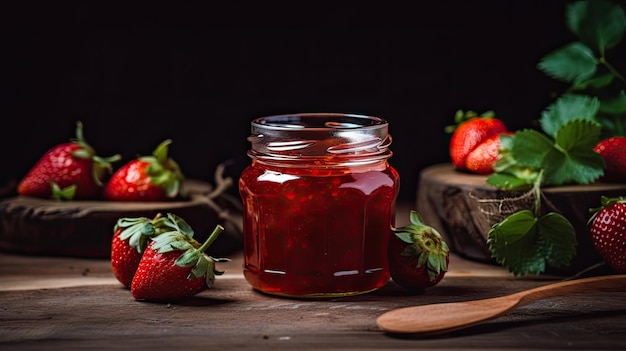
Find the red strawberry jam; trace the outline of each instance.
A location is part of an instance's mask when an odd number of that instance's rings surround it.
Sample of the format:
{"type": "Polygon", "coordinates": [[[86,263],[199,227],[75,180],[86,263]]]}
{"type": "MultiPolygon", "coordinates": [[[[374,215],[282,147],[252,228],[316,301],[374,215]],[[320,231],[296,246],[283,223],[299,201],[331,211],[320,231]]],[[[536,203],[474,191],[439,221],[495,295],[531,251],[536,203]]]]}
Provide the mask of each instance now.
{"type": "Polygon", "coordinates": [[[250,156],[253,162],[241,174],[239,187],[244,209],[244,275],[253,288],[271,294],[301,297],[321,297],[344,296],[364,293],[383,287],[389,280],[386,254],[388,238],[395,223],[395,203],[399,187],[399,174],[387,161],[391,154],[388,148],[391,139],[387,132],[387,123],[379,118],[354,115],[332,114],[299,114],[267,117],[253,121],[250,156]]]}

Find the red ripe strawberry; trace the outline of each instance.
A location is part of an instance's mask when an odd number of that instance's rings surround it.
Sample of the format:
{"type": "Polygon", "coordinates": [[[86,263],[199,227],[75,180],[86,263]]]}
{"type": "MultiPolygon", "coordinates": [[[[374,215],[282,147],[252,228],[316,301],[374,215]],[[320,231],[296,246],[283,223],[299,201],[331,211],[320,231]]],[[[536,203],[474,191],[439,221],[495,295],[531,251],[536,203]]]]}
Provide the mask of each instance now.
{"type": "Polygon", "coordinates": [[[200,245],[190,237],[175,231],[165,233],[155,236],[144,252],[131,284],[131,293],[135,299],[151,301],[174,301],[190,297],[213,286],[215,276],[224,273],[215,269],[215,262],[222,261],[228,259],[216,259],[208,256],[203,253],[212,243],[223,229],[219,224],[204,244],[200,245]]]}
{"type": "Polygon", "coordinates": [[[442,280],[448,269],[449,259],[449,248],[438,232],[430,226],[426,225],[416,211],[411,211],[410,216],[411,225],[400,228],[395,228],[389,244],[388,259],[390,274],[394,282],[410,291],[420,291],[434,286],[442,280]]]}
{"type": "Polygon", "coordinates": [[[464,116],[460,110],[455,118],[458,124],[453,131],[450,142],[449,152],[452,162],[456,168],[460,170],[485,174],[494,172],[492,168],[495,161],[493,154],[489,149],[494,147],[495,136],[508,131],[503,121],[494,117],[488,113],[483,116],[477,116],[470,111],[464,116]],[[487,141],[493,145],[483,147],[487,150],[475,150],[487,141]],[[469,155],[475,152],[471,157],[469,155]],[[484,157],[484,161],[480,159],[484,157]]]}
{"type": "Polygon", "coordinates": [[[610,198],[603,196],[601,200],[601,207],[592,210],[593,214],[589,221],[591,238],[596,250],[604,259],[609,266],[617,273],[626,273],[626,197],[610,198]]]}
{"type": "Polygon", "coordinates": [[[175,198],[179,195],[182,182],[184,177],[177,163],[172,159],[168,157],[168,147],[172,140],[167,139],[156,148],[151,156],[145,156],[139,157],[130,161],[117,170],[111,177],[105,186],[103,192],[103,196],[106,200],[117,201],[167,201],[175,198]]]}
{"type": "Polygon", "coordinates": [[[106,158],[98,157],[94,150],[84,139],[82,123],[77,121],[76,138],[70,142],[59,144],[48,150],[27,173],[18,185],[17,191],[19,195],[46,198],[54,198],[58,200],[80,200],[100,198],[103,184],[103,177],[112,171],[111,163],[119,160],[122,156],[116,155],[106,158]]]}
{"type": "Polygon", "coordinates": [[[145,217],[129,218],[120,218],[115,225],[111,248],[111,263],[114,275],[125,286],[130,287],[135,273],[138,267],[142,255],[150,241],[153,237],[162,233],[174,230],[190,237],[193,237],[193,231],[189,225],[181,218],[172,214],[168,214],[163,218],[159,212],[153,220],[145,217]]]}
{"type": "Polygon", "coordinates": [[[509,132],[504,132],[492,136],[488,138],[480,144],[468,154],[465,162],[467,170],[473,173],[486,175],[494,172],[494,164],[501,156],[499,152],[501,146],[500,135],[513,135],[509,132]]]}
{"type": "Polygon", "coordinates": [[[614,136],[600,140],[594,148],[595,151],[601,155],[605,163],[604,175],[600,179],[601,181],[608,182],[618,182],[622,183],[626,182],[626,137],[622,136],[614,136]]]}

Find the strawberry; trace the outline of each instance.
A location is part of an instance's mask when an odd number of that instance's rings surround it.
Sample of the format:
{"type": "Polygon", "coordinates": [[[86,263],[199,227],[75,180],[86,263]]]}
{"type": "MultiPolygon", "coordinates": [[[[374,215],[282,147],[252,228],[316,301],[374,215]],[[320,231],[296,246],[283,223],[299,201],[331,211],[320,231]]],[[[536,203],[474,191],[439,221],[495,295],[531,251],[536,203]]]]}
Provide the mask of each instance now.
{"type": "Polygon", "coordinates": [[[591,238],[595,248],[609,266],[617,273],[626,273],[626,197],[611,198],[603,196],[601,199],[601,206],[591,210],[592,215],[589,221],[591,238]]]}
{"type": "Polygon", "coordinates": [[[488,112],[478,117],[472,110],[465,113],[458,111],[454,119],[459,123],[456,126],[448,127],[447,131],[452,131],[452,135],[450,140],[449,151],[452,163],[459,170],[475,173],[486,174],[493,173],[493,164],[497,158],[497,148],[495,154],[493,151],[496,146],[499,148],[499,141],[496,136],[500,134],[508,131],[503,121],[494,117],[492,113],[488,112]],[[482,146],[483,143],[489,144],[482,146]]]}
{"type": "Polygon", "coordinates": [[[390,239],[388,255],[388,261],[391,278],[399,285],[410,291],[421,291],[434,286],[442,280],[448,269],[449,261],[449,248],[438,232],[432,227],[425,224],[419,214],[415,211],[410,211],[410,218],[411,224],[405,227],[393,229],[394,234],[390,239]]]}
{"type": "Polygon", "coordinates": [[[82,123],[77,121],[76,138],[69,142],[56,145],[47,151],[26,174],[18,184],[17,191],[19,195],[46,198],[53,198],[59,200],[77,200],[96,199],[100,198],[103,185],[103,177],[112,172],[112,163],[122,158],[119,154],[106,158],[102,158],[96,155],[95,150],[84,140],[82,123]]]}
{"type": "Polygon", "coordinates": [[[103,196],[106,200],[117,201],[165,201],[174,199],[179,196],[181,187],[184,177],[177,163],[172,159],[168,157],[168,148],[171,141],[168,139],[159,144],[151,156],[144,156],[138,157],[130,161],[118,169],[111,177],[105,186],[103,192],[103,196]]]}
{"type": "Polygon", "coordinates": [[[150,241],[153,237],[162,233],[174,230],[190,237],[193,237],[193,231],[189,225],[181,218],[173,214],[168,214],[164,218],[159,212],[153,220],[146,217],[128,218],[120,218],[114,227],[114,234],[111,247],[111,263],[114,275],[118,281],[127,287],[131,286],[132,280],[139,264],[142,255],[150,241]]]}
{"type": "Polygon", "coordinates": [[[215,269],[215,262],[224,261],[229,259],[216,259],[203,254],[206,250],[223,230],[222,226],[218,225],[206,241],[201,245],[196,241],[188,236],[176,231],[167,232],[154,237],[144,252],[131,284],[131,294],[136,300],[157,301],[175,301],[193,296],[213,286],[216,275],[220,275],[224,273],[215,269]]]}
{"type": "Polygon", "coordinates": [[[594,148],[594,151],[601,155],[605,163],[604,175],[600,179],[601,181],[608,182],[619,182],[621,183],[626,182],[626,137],[622,136],[613,136],[600,140],[594,148]]]}

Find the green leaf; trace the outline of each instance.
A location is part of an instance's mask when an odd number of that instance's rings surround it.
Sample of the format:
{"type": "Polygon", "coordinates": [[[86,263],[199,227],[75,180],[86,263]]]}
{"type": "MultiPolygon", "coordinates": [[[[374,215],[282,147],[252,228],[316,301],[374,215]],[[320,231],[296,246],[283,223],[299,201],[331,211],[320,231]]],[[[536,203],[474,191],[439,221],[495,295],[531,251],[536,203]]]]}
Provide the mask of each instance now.
{"type": "Polygon", "coordinates": [[[553,149],[553,141],[552,141],[544,135],[537,131],[530,129],[525,129],[515,133],[512,138],[511,148],[510,151],[511,155],[516,161],[519,166],[534,168],[540,168],[545,155],[553,149]]]}
{"type": "Polygon", "coordinates": [[[591,78],[595,74],[598,62],[592,50],[585,45],[579,42],[574,42],[552,52],[541,59],[537,67],[550,77],[563,81],[572,83],[575,86],[582,82],[586,81],[591,78]]]}
{"type": "Polygon", "coordinates": [[[494,173],[487,178],[486,183],[494,186],[500,189],[509,190],[516,190],[526,188],[533,183],[525,179],[519,178],[514,175],[510,174],[502,173],[494,173]]]}
{"type": "Polygon", "coordinates": [[[604,173],[604,162],[601,156],[592,149],[599,140],[601,126],[594,122],[582,120],[571,121],[571,122],[559,129],[556,138],[556,148],[552,150],[546,155],[543,163],[545,184],[554,185],[559,185],[571,183],[588,184],[598,179],[604,173]]]}
{"type": "Polygon", "coordinates": [[[395,233],[395,235],[404,242],[407,243],[411,244],[413,243],[412,236],[410,233],[406,232],[399,232],[395,233]]]}
{"type": "Polygon", "coordinates": [[[579,37],[582,42],[595,49],[603,56],[606,49],[613,47],[619,43],[623,37],[626,27],[626,17],[622,8],[618,5],[607,1],[599,0],[592,0],[590,1],[580,1],[570,4],[567,8],[566,14],[568,27],[573,33],[579,37]]]}
{"type": "Polygon", "coordinates": [[[574,94],[567,94],[562,96],[544,110],[539,121],[541,127],[545,133],[552,137],[555,137],[560,128],[572,120],[579,119],[594,120],[600,106],[600,103],[597,98],[584,95],[574,94]]]}
{"type": "Polygon", "coordinates": [[[550,212],[541,218],[538,224],[538,230],[541,234],[543,240],[542,251],[549,265],[557,267],[561,266],[565,266],[569,263],[576,253],[576,235],[574,227],[565,217],[558,213],[550,212]]]}
{"type": "Polygon", "coordinates": [[[569,220],[557,213],[551,212],[537,219],[530,210],[521,210],[493,226],[488,235],[488,244],[495,260],[515,275],[540,274],[544,272],[547,264],[555,266],[567,265],[575,254],[576,240],[575,231],[569,220]]]}
{"type": "Polygon", "coordinates": [[[545,269],[545,260],[542,255],[537,238],[537,219],[530,210],[522,210],[508,217],[504,220],[494,225],[489,232],[487,241],[493,257],[496,261],[515,275],[536,274],[542,273],[545,269]]]}
{"type": "Polygon", "coordinates": [[[588,88],[601,89],[609,86],[614,80],[615,76],[611,74],[602,74],[604,75],[599,75],[591,78],[585,81],[577,82],[576,86],[572,86],[571,90],[584,90],[588,88]]]}
{"type": "Polygon", "coordinates": [[[191,248],[186,250],[176,259],[175,264],[182,267],[188,267],[193,265],[195,266],[198,262],[202,253],[195,249],[191,248]]]}

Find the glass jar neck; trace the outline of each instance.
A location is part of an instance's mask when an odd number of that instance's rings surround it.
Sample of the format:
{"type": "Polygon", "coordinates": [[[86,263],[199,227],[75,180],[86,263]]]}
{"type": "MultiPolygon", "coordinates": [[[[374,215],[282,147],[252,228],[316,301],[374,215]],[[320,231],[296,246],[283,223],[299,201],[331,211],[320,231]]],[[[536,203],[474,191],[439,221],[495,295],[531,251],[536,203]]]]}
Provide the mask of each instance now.
{"type": "Polygon", "coordinates": [[[251,145],[248,155],[259,162],[270,164],[284,164],[295,167],[313,164],[329,166],[346,166],[375,163],[383,161],[391,157],[392,153],[389,148],[392,139],[388,132],[388,123],[381,118],[361,115],[336,113],[305,113],[301,114],[278,115],[258,118],[251,122],[251,135],[247,138],[251,145]]]}

